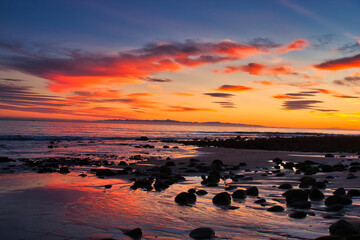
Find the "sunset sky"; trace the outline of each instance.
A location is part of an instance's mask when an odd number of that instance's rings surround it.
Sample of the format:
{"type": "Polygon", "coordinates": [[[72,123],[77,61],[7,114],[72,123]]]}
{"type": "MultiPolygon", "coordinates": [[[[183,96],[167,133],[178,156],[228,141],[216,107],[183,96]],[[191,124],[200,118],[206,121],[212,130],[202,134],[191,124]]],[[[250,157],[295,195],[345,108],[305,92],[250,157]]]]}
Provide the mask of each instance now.
{"type": "Polygon", "coordinates": [[[360,129],[360,0],[341,0],[297,1],[293,0],[217,1],[213,0],[183,1],[163,0],[144,1],[38,0],[0,0],[0,117],[75,119],[95,120],[100,119],[166,119],[204,122],[213,121],[283,127],[360,129]]]}

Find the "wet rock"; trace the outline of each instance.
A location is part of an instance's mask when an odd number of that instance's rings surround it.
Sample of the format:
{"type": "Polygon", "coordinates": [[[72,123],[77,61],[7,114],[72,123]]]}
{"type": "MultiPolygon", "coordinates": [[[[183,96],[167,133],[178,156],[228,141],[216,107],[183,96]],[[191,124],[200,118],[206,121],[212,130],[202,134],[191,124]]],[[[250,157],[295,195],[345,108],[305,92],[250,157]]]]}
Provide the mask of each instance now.
{"type": "Polygon", "coordinates": [[[340,204],[331,204],[333,205],[329,205],[326,209],[326,211],[330,212],[334,212],[341,211],[344,207],[344,205],[340,204]]]}
{"type": "Polygon", "coordinates": [[[313,188],[310,193],[310,196],[309,196],[312,202],[313,201],[319,201],[324,199],[324,194],[318,189],[317,188],[313,188]]]}
{"type": "Polygon", "coordinates": [[[165,166],[169,167],[176,166],[175,162],[171,161],[169,161],[165,163],[165,166]]]}
{"type": "Polygon", "coordinates": [[[134,239],[140,239],[142,236],[142,230],[140,228],[136,228],[131,230],[125,231],[124,230],[124,234],[134,239]]]}
{"type": "Polygon", "coordinates": [[[66,167],[61,167],[59,171],[59,173],[64,174],[70,173],[69,169],[66,167]]]}
{"type": "Polygon", "coordinates": [[[222,192],[222,193],[217,194],[213,197],[212,201],[214,204],[225,205],[230,205],[231,201],[231,199],[230,195],[226,192],[222,192]]]}
{"type": "Polygon", "coordinates": [[[332,195],[334,196],[329,196],[325,201],[325,205],[328,206],[335,204],[339,204],[346,205],[352,204],[352,200],[348,197],[343,195],[332,195]]]}
{"type": "Polygon", "coordinates": [[[360,227],[359,223],[351,222],[344,220],[340,220],[330,226],[329,231],[331,235],[342,237],[348,237],[353,235],[360,234],[360,227]]]}
{"type": "Polygon", "coordinates": [[[347,195],[351,197],[356,196],[360,196],[360,190],[359,190],[352,189],[348,191],[347,195]]]}
{"type": "Polygon", "coordinates": [[[234,186],[229,186],[225,188],[226,191],[230,191],[235,189],[238,187],[234,186]]]}
{"type": "Polygon", "coordinates": [[[284,208],[278,205],[271,207],[268,209],[267,210],[267,211],[272,212],[283,212],[284,210],[284,208]]]}
{"type": "Polygon", "coordinates": [[[154,182],[154,187],[156,191],[161,191],[166,189],[170,186],[162,181],[158,180],[156,180],[155,184],[154,182]]]}
{"type": "Polygon", "coordinates": [[[277,164],[281,164],[282,162],[283,161],[279,158],[274,158],[272,161],[277,164]]]}
{"type": "Polygon", "coordinates": [[[301,219],[305,218],[307,214],[305,213],[307,212],[301,211],[298,211],[294,212],[290,214],[289,213],[289,217],[297,219],[301,219]]]}
{"type": "Polygon", "coordinates": [[[118,165],[122,166],[126,166],[128,164],[124,161],[120,161],[118,165]]]}
{"type": "Polygon", "coordinates": [[[186,192],[191,193],[195,194],[196,192],[197,191],[193,188],[189,189],[187,189],[189,190],[186,192]]]}
{"type": "Polygon", "coordinates": [[[300,201],[307,201],[308,199],[308,193],[302,190],[296,189],[291,189],[293,190],[289,190],[282,195],[286,196],[286,201],[287,205],[291,205],[293,203],[300,201]]]}
{"type": "Polygon", "coordinates": [[[320,189],[325,189],[326,187],[326,183],[324,182],[316,182],[313,186],[320,189]]]}
{"type": "Polygon", "coordinates": [[[102,168],[104,169],[96,169],[95,172],[96,170],[96,175],[99,176],[112,176],[116,175],[116,172],[115,172],[110,169],[102,168]]]}
{"type": "Polygon", "coordinates": [[[194,239],[207,239],[211,238],[215,236],[215,231],[213,229],[204,227],[199,228],[195,229],[190,232],[189,236],[194,239]]]}
{"type": "Polygon", "coordinates": [[[336,189],[333,193],[335,196],[335,194],[342,195],[346,195],[346,192],[344,188],[340,188],[336,189]]]}
{"type": "Polygon", "coordinates": [[[171,148],[169,146],[165,145],[163,147],[164,149],[171,148]]]}
{"type": "Polygon", "coordinates": [[[251,187],[247,189],[246,190],[246,195],[251,196],[258,196],[259,192],[258,188],[254,186],[251,187]]]}
{"type": "Polygon", "coordinates": [[[334,155],[332,154],[325,154],[325,157],[330,158],[334,158],[334,155]]]}
{"type": "Polygon", "coordinates": [[[77,175],[83,177],[84,177],[88,176],[86,174],[82,173],[82,174],[77,175]]]}
{"type": "Polygon", "coordinates": [[[232,195],[233,198],[236,199],[244,199],[246,198],[246,194],[245,190],[236,190],[232,195]]]}
{"type": "Polygon", "coordinates": [[[146,190],[150,190],[154,187],[152,187],[153,179],[149,178],[145,179],[140,179],[136,180],[132,186],[130,188],[135,190],[139,188],[146,189],[146,190]]]}
{"type": "Polygon", "coordinates": [[[178,194],[175,198],[175,202],[181,205],[185,205],[194,204],[196,201],[196,195],[192,193],[184,192],[182,192],[178,194]]]}
{"type": "Polygon", "coordinates": [[[135,140],[145,141],[148,141],[149,139],[149,138],[145,136],[142,136],[139,138],[135,140]]]}
{"type": "Polygon", "coordinates": [[[217,160],[212,161],[211,166],[211,168],[217,171],[223,171],[224,169],[224,165],[222,161],[217,159],[217,160]]]}
{"type": "Polygon", "coordinates": [[[300,209],[310,209],[311,207],[311,202],[307,201],[298,201],[288,204],[289,207],[300,209]]]}
{"type": "Polygon", "coordinates": [[[253,202],[257,204],[262,204],[266,203],[266,200],[264,199],[260,199],[255,201],[253,202]]]}
{"type": "Polygon", "coordinates": [[[283,184],[282,184],[277,188],[282,189],[292,189],[292,188],[291,184],[287,183],[283,184]]]}
{"type": "Polygon", "coordinates": [[[199,190],[195,193],[198,195],[204,195],[208,194],[208,192],[204,190],[199,190]]]}
{"type": "Polygon", "coordinates": [[[108,189],[112,188],[112,185],[105,185],[104,188],[108,189]]]}
{"type": "Polygon", "coordinates": [[[220,181],[220,173],[216,171],[214,171],[210,173],[206,180],[207,180],[207,185],[210,186],[218,186],[218,182],[220,181]]]}

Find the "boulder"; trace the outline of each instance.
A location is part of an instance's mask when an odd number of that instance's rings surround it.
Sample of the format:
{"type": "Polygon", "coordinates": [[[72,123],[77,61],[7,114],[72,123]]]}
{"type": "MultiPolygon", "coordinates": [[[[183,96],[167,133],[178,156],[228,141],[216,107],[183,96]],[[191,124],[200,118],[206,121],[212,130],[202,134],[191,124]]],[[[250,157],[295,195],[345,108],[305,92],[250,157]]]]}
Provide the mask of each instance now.
{"type": "Polygon", "coordinates": [[[291,189],[293,190],[289,190],[282,195],[285,195],[286,197],[286,201],[287,205],[291,205],[293,203],[301,201],[307,201],[308,199],[308,193],[302,190],[296,189],[291,189]]]}
{"type": "Polygon", "coordinates": [[[246,194],[245,190],[236,190],[232,195],[233,198],[236,199],[244,199],[246,198],[246,194]]]}
{"type": "Polygon", "coordinates": [[[348,191],[347,195],[351,197],[354,196],[358,197],[359,195],[360,197],[360,190],[352,189],[348,191]]]}
{"type": "Polygon", "coordinates": [[[251,187],[247,189],[246,190],[246,195],[251,196],[258,196],[259,192],[258,188],[254,186],[251,187]]]}
{"type": "Polygon", "coordinates": [[[196,195],[192,193],[184,192],[182,192],[175,197],[175,202],[181,205],[185,205],[194,204],[196,201],[196,195]]]}
{"type": "Polygon", "coordinates": [[[59,171],[59,173],[66,174],[66,173],[70,173],[69,169],[66,167],[61,167],[59,171]]]}
{"type": "Polygon", "coordinates": [[[301,211],[296,211],[294,212],[290,214],[289,213],[289,217],[297,219],[301,219],[305,218],[307,214],[305,213],[307,212],[301,211]]]}
{"type": "Polygon", "coordinates": [[[325,201],[325,205],[328,206],[335,204],[340,204],[345,205],[352,204],[352,200],[348,197],[344,195],[332,195],[334,196],[329,196],[325,201]]]}
{"type": "Polygon", "coordinates": [[[335,236],[344,237],[348,237],[354,235],[360,234],[360,224],[358,223],[351,222],[344,220],[340,220],[330,226],[329,231],[331,235],[335,236]]]}
{"type": "Polygon", "coordinates": [[[277,188],[282,189],[292,189],[292,188],[291,184],[287,183],[283,184],[282,184],[277,188]]]}
{"type": "Polygon", "coordinates": [[[278,205],[271,207],[268,209],[267,210],[267,211],[272,212],[283,212],[284,210],[284,208],[278,205]]]}
{"type": "Polygon", "coordinates": [[[341,187],[341,188],[336,189],[333,193],[335,196],[335,194],[342,195],[346,195],[346,193],[345,189],[341,187]]]}
{"type": "Polygon", "coordinates": [[[207,239],[211,238],[215,236],[215,232],[212,228],[203,227],[195,229],[190,232],[189,236],[194,239],[207,239]]]}
{"type": "Polygon", "coordinates": [[[140,239],[142,236],[142,230],[139,228],[135,228],[135,229],[124,231],[124,234],[134,239],[140,239]]]}
{"type": "Polygon", "coordinates": [[[311,196],[309,196],[312,202],[313,201],[319,201],[324,199],[324,195],[319,189],[315,188],[313,188],[312,190],[311,188],[310,195],[311,196]]]}
{"type": "Polygon", "coordinates": [[[200,190],[196,191],[196,194],[199,195],[204,195],[208,194],[208,192],[204,190],[200,190]]]}
{"type": "Polygon", "coordinates": [[[213,197],[212,201],[214,204],[225,205],[230,205],[231,201],[231,199],[230,195],[226,192],[222,192],[222,193],[217,194],[213,197]]]}

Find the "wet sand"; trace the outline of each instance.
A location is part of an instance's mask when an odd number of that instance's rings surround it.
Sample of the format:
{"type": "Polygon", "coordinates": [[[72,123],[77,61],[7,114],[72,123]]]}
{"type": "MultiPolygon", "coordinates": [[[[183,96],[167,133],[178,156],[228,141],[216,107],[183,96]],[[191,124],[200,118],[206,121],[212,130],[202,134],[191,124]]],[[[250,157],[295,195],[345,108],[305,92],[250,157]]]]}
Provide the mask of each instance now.
{"type": "MultiPolygon", "coordinates": [[[[160,166],[171,160],[177,165],[170,168],[176,173],[182,174],[186,180],[176,183],[161,191],[130,190],[134,178],[140,179],[147,176],[124,175],[99,177],[89,171],[89,167],[69,167],[71,173],[61,174],[56,172],[39,174],[31,172],[26,173],[0,174],[0,201],[0,235],[8,239],[92,239],[132,239],[123,234],[123,230],[140,227],[143,232],[143,239],[190,239],[189,232],[193,229],[204,226],[214,229],[218,239],[311,239],[328,234],[329,225],[342,218],[360,219],[360,197],[353,197],[353,203],[338,212],[325,212],[324,200],[312,203],[311,209],[305,210],[307,214],[306,219],[294,219],[287,216],[295,210],[286,206],[282,193],[286,191],[277,188],[280,184],[288,183],[297,189],[302,174],[297,174],[292,170],[281,168],[276,170],[272,158],[280,158],[285,162],[303,162],[307,160],[334,165],[340,163],[347,165],[353,162],[359,162],[357,155],[347,153],[343,158],[335,153],[333,158],[325,158],[323,153],[309,153],[255,150],[203,147],[188,152],[186,156],[169,160],[152,158],[130,166],[135,170],[143,171],[160,166]],[[228,178],[221,179],[217,188],[202,185],[200,176],[207,173],[187,172],[190,157],[201,161],[196,164],[210,165],[213,160],[220,159],[230,168],[244,162],[247,165],[233,170],[227,170],[223,174],[231,172],[244,176],[236,182],[228,178]],[[252,185],[259,188],[259,196],[250,196],[240,201],[232,200],[231,206],[240,208],[231,210],[213,205],[212,198],[218,193],[226,191],[231,194],[238,189],[246,189],[252,185]],[[207,190],[208,194],[204,196],[198,196],[195,204],[189,207],[176,204],[173,200],[177,194],[191,188],[207,190]],[[267,212],[268,207],[282,205],[286,211],[277,213],[267,212]],[[266,204],[260,205],[253,202],[262,198],[266,199],[266,204]],[[87,177],[80,177],[79,173],[86,173],[87,177]],[[224,190],[230,186],[236,187],[231,190],[224,190]],[[283,176],[277,176],[279,169],[283,176]],[[112,185],[107,190],[104,185],[112,185]]],[[[336,188],[343,187],[347,190],[352,189],[359,189],[358,179],[347,179],[349,171],[323,172],[312,175],[319,181],[329,180],[326,188],[322,190],[327,198],[336,188]],[[329,179],[330,174],[333,178],[329,179]]],[[[112,169],[124,168],[116,164],[105,167],[112,169]]],[[[354,177],[359,177],[359,172],[353,172],[354,177]]]]}

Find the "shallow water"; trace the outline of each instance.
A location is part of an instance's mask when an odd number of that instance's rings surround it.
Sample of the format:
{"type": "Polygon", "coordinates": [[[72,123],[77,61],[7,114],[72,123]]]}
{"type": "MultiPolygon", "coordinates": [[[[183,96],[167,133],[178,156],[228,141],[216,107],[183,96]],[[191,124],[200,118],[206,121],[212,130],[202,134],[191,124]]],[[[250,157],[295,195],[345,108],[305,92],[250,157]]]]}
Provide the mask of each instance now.
{"type": "MultiPolygon", "coordinates": [[[[352,205],[346,207],[344,211],[333,214],[324,211],[323,201],[313,204],[306,219],[293,219],[287,216],[293,211],[286,207],[281,194],[285,191],[275,188],[280,184],[286,182],[296,185],[300,176],[287,171],[286,176],[281,178],[273,176],[263,177],[259,175],[264,171],[259,168],[259,172],[249,172],[241,170],[237,173],[252,177],[253,180],[234,183],[228,180],[216,188],[201,186],[201,178],[194,176],[185,177],[187,181],[174,185],[162,192],[137,190],[130,190],[131,183],[126,180],[116,179],[101,179],[91,175],[84,178],[77,176],[81,172],[76,170],[68,174],[50,173],[42,174],[30,173],[4,174],[0,175],[0,233],[7,239],[37,239],[100,239],[105,238],[130,239],[122,234],[122,229],[142,228],[145,239],[190,239],[188,235],[190,230],[201,226],[212,227],[216,232],[216,236],[221,239],[311,239],[328,233],[328,227],[338,219],[345,216],[360,219],[360,198],[354,198],[352,205]],[[253,203],[258,197],[248,197],[242,201],[233,201],[231,205],[240,209],[230,210],[216,206],[211,201],[213,196],[223,190],[225,185],[237,185],[238,189],[250,186],[258,186],[261,197],[267,200],[268,206],[263,206],[253,203]],[[196,204],[192,206],[181,206],[174,203],[174,198],[179,192],[186,191],[191,188],[204,189],[210,193],[204,196],[198,196],[196,204]],[[279,213],[272,213],[265,210],[274,204],[283,206],[286,210],[279,213]],[[111,189],[104,189],[105,184],[113,184],[111,189]]],[[[340,175],[331,181],[324,195],[331,195],[333,190],[338,186],[337,182],[345,177],[340,175]]],[[[326,179],[324,174],[317,179],[326,179]]]]}
{"type": "MultiPolygon", "coordinates": [[[[218,239],[309,239],[328,234],[328,227],[343,216],[360,219],[360,198],[353,198],[354,202],[343,211],[331,214],[324,211],[323,201],[313,204],[306,219],[293,219],[287,216],[294,210],[285,207],[284,199],[281,195],[284,191],[277,188],[280,184],[287,182],[296,187],[301,176],[287,170],[284,177],[269,176],[265,177],[260,175],[268,170],[259,168],[250,171],[240,170],[233,173],[242,174],[254,180],[241,180],[235,184],[229,180],[223,181],[217,189],[200,185],[201,180],[200,176],[187,176],[186,181],[172,185],[162,192],[137,190],[130,190],[131,182],[123,179],[111,178],[102,179],[89,172],[90,167],[71,167],[69,174],[49,173],[38,174],[32,172],[30,168],[22,168],[21,162],[0,163],[0,236],[4,239],[131,239],[122,234],[122,230],[140,227],[143,231],[144,239],[189,239],[189,232],[193,229],[204,226],[213,228],[218,239]],[[259,198],[249,197],[239,202],[233,201],[231,205],[240,208],[232,210],[216,206],[212,202],[212,197],[229,185],[235,185],[240,189],[255,185],[259,188],[260,196],[266,199],[268,205],[264,206],[253,203],[259,198]],[[198,196],[196,204],[192,206],[179,206],[173,200],[177,194],[191,188],[204,189],[210,193],[204,196],[198,196]],[[283,206],[286,210],[280,213],[272,213],[265,210],[274,204],[283,206]],[[112,184],[112,188],[108,189],[103,188],[108,184],[112,184]],[[85,171],[87,177],[77,176],[85,171]]],[[[174,158],[183,157],[189,158],[198,154],[195,147],[187,146],[171,143],[168,148],[164,148],[165,143],[157,141],[137,141],[136,138],[146,135],[151,139],[174,137],[181,138],[206,137],[233,137],[239,135],[239,131],[245,134],[244,129],[231,128],[147,125],[143,126],[100,123],[14,122],[0,126],[0,156],[7,156],[16,159],[24,158],[41,161],[45,158],[83,159],[88,158],[95,161],[107,161],[117,163],[122,160],[132,163],[152,166],[146,159],[156,159],[162,163],[168,157],[174,158]],[[140,155],[142,160],[129,160],[134,155],[140,155]],[[154,146],[153,148],[143,148],[147,144],[154,146]]],[[[337,187],[344,186],[359,189],[358,179],[346,180],[346,174],[336,173],[324,193],[328,197],[337,187]]],[[[246,131],[247,136],[254,134],[265,136],[263,132],[251,132],[257,129],[246,131]]],[[[316,174],[318,180],[324,180],[328,174],[316,174]]],[[[311,155],[318,158],[323,160],[323,155],[311,155]]],[[[115,164],[107,167],[122,169],[115,164]]],[[[356,156],[345,156],[354,160],[356,156]]],[[[340,157],[336,155],[335,160],[340,161],[340,157]]]]}

